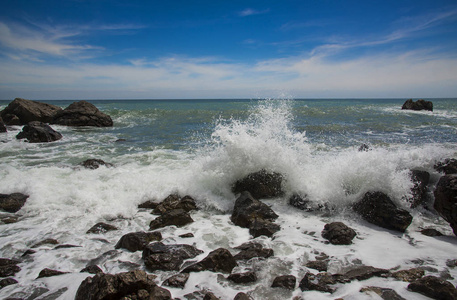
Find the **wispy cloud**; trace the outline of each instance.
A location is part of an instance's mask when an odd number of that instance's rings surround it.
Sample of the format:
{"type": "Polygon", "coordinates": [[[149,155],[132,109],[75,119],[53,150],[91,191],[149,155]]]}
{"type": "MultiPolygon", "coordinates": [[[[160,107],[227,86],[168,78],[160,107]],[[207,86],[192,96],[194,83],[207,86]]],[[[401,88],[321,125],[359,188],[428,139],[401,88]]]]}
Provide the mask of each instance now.
{"type": "Polygon", "coordinates": [[[265,9],[261,10],[249,8],[247,8],[237,13],[241,17],[245,17],[253,15],[265,14],[269,12],[271,10],[269,9],[265,9]]]}

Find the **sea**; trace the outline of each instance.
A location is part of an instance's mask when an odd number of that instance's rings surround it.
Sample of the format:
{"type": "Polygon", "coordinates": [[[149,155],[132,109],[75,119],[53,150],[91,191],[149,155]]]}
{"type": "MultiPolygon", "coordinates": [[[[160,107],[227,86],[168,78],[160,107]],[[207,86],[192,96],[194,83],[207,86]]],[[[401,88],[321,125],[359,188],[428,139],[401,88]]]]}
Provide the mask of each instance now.
{"type": "MultiPolygon", "coordinates": [[[[175,298],[188,299],[196,291],[210,291],[222,299],[233,299],[237,293],[244,292],[254,299],[380,299],[377,294],[359,291],[365,286],[374,286],[392,289],[404,299],[430,299],[407,289],[408,283],[391,278],[375,278],[338,285],[334,294],[312,291],[301,291],[297,285],[306,272],[318,273],[305,265],[323,253],[329,256],[329,273],[342,273],[358,265],[398,270],[422,267],[428,275],[441,277],[457,285],[457,268],[448,267],[447,262],[457,258],[457,239],[447,222],[433,211],[433,189],[442,174],[433,169],[435,164],[448,158],[457,158],[457,98],[425,99],[434,102],[433,112],[401,110],[406,99],[296,99],[281,97],[272,99],[117,100],[98,100],[88,101],[113,118],[114,126],[109,128],[50,126],[64,136],[61,140],[49,143],[30,143],[15,139],[23,126],[10,126],[7,133],[0,133],[0,194],[18,193],[30,195],[15,224],[0,224],[0,257],[18,259],[21,270],[12,277],[19,283],[0,288],[0,298],[37,299],[73,299],[81,282],[91,274],[79,272],[94,258],[103,272],[115,274],[135,269],[145,270],[140,251],[135,253],[113,248],[123,234],[148,230],[150,221],[157,217],[137,205],[149,200],[160,202],[170,194],[189,195],[196,200],[199,210],[191,213],[194,222],[183,227],[170,226],[160,229],[165,244],[191,244],[205,252],[193,260],[203,259],[210,251],[222,247],[236,254],[236,247],[252,239],[274,250],[275,255],[267,259],[254,259],[240,264],[232,272],[256,271],[258,281],[250,284],[235,284],[226,279],[227,274],[208,272],[192,273],[183,289],[167,287],[175,298]],[[272,238],[263,236],[253,239],[248,229],[236,226],[230,220],[236,197],[231,188],[235,181],[262,169],[283,174],[285,196],[273,199],[260,199],[280,215],[276,223],[282,227],[272,238]],[[372,225],[354,214],[349,207],[369,191],[381,191],[413,215],[413,221],[404,234],[372,225]],[[412,189],[411,172],[415,169],[428,171],[431,177],[429,188],[431,202],[428,210],[422,207],[411,209],[407,200],[412,189]],[[352,245],[330,245],[321,235],[324,225],[339,220],[357,231],[352,245]],[[289,205],[289,197],[294,193],[304,195],[315,204],[332,207],[331,211],[303,211],[289,205]],[[274,278],[281,275],[295,275],[297,284],[294,290],[270,287],[274,278]],[[98,234],[85,234],[98,221],[116,226],[119,230],[98,234]],[[35,253],[23,256],[34,244],[49,238],[56,239],[60,245],[72,245],[78,247],[62,248],[47,244],[34,249],[35,253]],[[114,166],[102,166],[95,170],[83,168],[80,163],[88,159],[100,159],[114,166]],[[57,276],[37,279],[39,272],[47,268],[69,273],[57,276]],[[422,228],[434,228],[443,233],[442,237],[430,237],[419,233],[422,228]],[[192,233],[194,237],[180,238],[183,233],[192,233]]],[[[176,272],[156,271],[156,282],[160,284],[176,272]]],[[[44,101],[65,108],[74,101],[44,101]]],[[[12,101],[0,101],[0,111],[12,101]]]]}

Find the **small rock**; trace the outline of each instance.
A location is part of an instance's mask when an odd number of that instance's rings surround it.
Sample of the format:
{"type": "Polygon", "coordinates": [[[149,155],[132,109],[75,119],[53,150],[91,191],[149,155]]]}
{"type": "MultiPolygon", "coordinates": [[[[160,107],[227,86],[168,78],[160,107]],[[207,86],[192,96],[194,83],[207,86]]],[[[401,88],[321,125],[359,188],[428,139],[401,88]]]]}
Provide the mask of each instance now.
{"type": "Polygon", "coordinates": [[[274,253],[273,249],[268,248],[264,248],[262,244],[254,242],[249,242],[234,248],[241,250],[239,253],[234,256],[235,260],[247,260],[251,259],[255,257],[263,258],[267,258],[272,256],[275,254],[274,253]]]}
{"type": "Polygon", "coordinates": [[[70,244],[61,244],[63,245],[59,245],[53,248],[54,250],[66,248],[73,248],[82,247],[82,246],[70,244]]]}
{"type": "Polygon", "coordinates": [[[289,205],[290,205],[297,208],[301,210],[309,211],[313,210],[311,205],[311,201],[305,197],[300,196],[302,195],[297,194],[293,194],[289,199],[289,205]]]}
{"type": "Polygon", "coordinates": [[[210,292],[206,292],[204,298],[203,296],[203,300],[221,300],[221,299],[215,296],[214,293],[210,292]]]}
{"type": "Polygon", "coordinates": [[[64,274],[66,274],[69,272],[64,272],[56,270],[48,269],[50,268],[46,268],[41,271],[40,272],[37,278],[42,278],[56,276],[64,274]]]}
{"type": "Polygon", "coordinates": [[[427,229],[423,229],[420,231],[422,234],[430,237],[443,236],[443,234],[439,231],[435,229],[431,228],[425,228],[427,229]]]}
{"type": "Polygon", "coordinates": [[[233,300],[253,300],[253,298],[252,298],[246,294],[242,292],[240,292],[237,294],[236,295],[233,300]]]}
{"type": "Polygon", "coordinates": [[[112,225],[106,223],[100,222],[90,228],[86,233],[87,234],[97,234],[104,233],[108,231],[111,231],[118,230],[118,228],[112,225]]]}
{"type": "Polygon", "coordinates": [[[326,272],[328,268],[328,260],[318,260],[314,261],[309,261],[306,265],[306,267],[310,268],[315,269],[321,272],[326,272]]]}
{"type": "Polygon", "coordinates": [[[189,213],[182,209],[176,209],[168,211],[167,212],[160,216],[150,222],[150,230],[152,230],[168,226],[172,226],[173,225],[179,227],[181,227],[191,223],[194,222],[189,213]]]}
{"type": "Polygon", "coordinates": [[[455,286],[447,281],[437,277],[433,276],[425,276],[408,285],[408,289],[434,299],[453,300],[457,299],[457,290],[455,286]]]}
{"type": "Polygon", "coordinates": [[[0,281],[0,289],[1,289],[6,286],[14,284],[16,284],[19,282],[12,278],[6,278],[1,280],[0,281]]]}
{"type": "Polygon", "coordinates": [[[3,215],[1,216],[0,217],[0,221],[4,224],[12,224],[18,222],[19,218],[18,216],[12,216],[8,215],[8,216],[3,215]]]}
{"type": "Polygon", "coordinates": [[[440,162],[436,163],[434,167],[437,171],[446,174],[444,175],[455,174],[457,173],[457,159],[447,159],[442,162],[440,162]]]}
{"type": "Polygon", "coordinates": [[[436,186],[434,193],[435,198],[434,207],[437,212],[448,222],[453,230],[454,234],[457,234],[457,174],[451,174],[442,176],[436,186]]]}
{"type": "Polygon", "coordinates": [[[413,282],[421,278],[425,275],[425,271],[421,268],[411,268],[413,269],[406,270],[402,270],[392,273],[392,277],[397,278],[395,279],[401,280],[407,282],[413,282]]]}
{"type": "Polygon", "coordinates": [[[176,244],[166,245],[160,242],[158,242],[147,245],[143,251],[142,257],[146,266],[149,271],[162,270],[168,271],[179,270],[184,260],[195,257],[204,252],[192,246],[184,244],[176,244]]]}
{"type": "Polygon", "coordinates": [[[342,280],[345,281],[359,280],[359,281],[368,279],[374,277],[380,277],[389,273],[389,271],[385,269],[376,268],[371,266],[360,266],[346,272],[342,277],[342,280]]]}
{"type": "Polygon", "coordinates": [[[183,289],[190,275],[188,274],[190,273],[180,273],[175,275],[174,275],[167,279],[163,282],[163,285],[168,286],[179,288],[183,289]]]}
{"type": "Polygon", "coordinates": [[[88,160],[83,161],[80,165],[87,169],[92,169],[90,170],[98,169],[100,166],[113,167],[113,164],[107,163],[104,161],[100,159],[86,159],[88,160]]]}
{"type": "Polygon", "coordinates": [[[300,282],[299,286],[302,291],[310,291],[314,290],[322,292],[333,293],[336,289],[329,286],[338,282],[333,278],[333,276],[327,273],[320,273],[316,275],[309,272],[307,272],[300,282]]]}
{"type": "Polygon", "coordinates": [[[191,238],[195,236],[191,233],[187,233],[185,234],[179,235],[179,237],[184,238],[191,238]]]}
{"type": "Polygon", "coordinates": [[[255,272],[246,272],[242,273],[237,273],[231,274],[226,278],[229,280],[235,283],[239,284],[243,284],[255,282],[257,281],[257,277],[255,272]]]}
{"type": "Polygon", "coordinates": [[[30,143],[43,143],[56,141],[61,139],[62,135],[58,132],[53,129],[48,125],[44,123],[36,121],[33,121],[24,126],[22,130],[16,137],[18,139],[26,139],[30,143]]]}
{"type": "Polygon", "coordinates": [[[26,201],[29,196],[19,193],[13,193],[11,194],[0,194],[0,209],[1,209],[7,212],[14,213],[18,211],[22,208],[26,201]]]}
{"type": "Polygon", "coordinates": [[[254,219],[249,228],[249,233],[255,238],[263,235],[268,237],[272,237],[276,232],[280,231],[280,226],[276,224],[271,222],[271,221],[260,218],[254,218],[254,219]]]}
{"type": "Polygon", "coordinates": [[[331,243],[335,245],[348,245],[352,244],[352,239],[356,236],[356,232],[351,228],[347,226],[341,222],[334,222],[325,225],[323,230],[321,234],[323,238],[327,239],[331,243]]]}
{"type": "Polygon", "coordinates": [[[193,198],[189,196],[185,196],[181,199],[178,195],[172,194],[174,195],[170,195],[155,207],[153,213],[156,214],[162,215],[169,211],[177,209],[182,209],[187,212],[198,209],[197,208],[196,203],[194,199],[193,198]]]}
{"type": "Polygon", "coordinates": [[[247,191],[256,199],[261,199],[279,197],[283,195],[282,184],[283,177],[281,174],[274,172],[271,173],[263,169],[263,170],[250,174],[244,178],[235,182],[232,188],[233,193],[238,194],[247,191]]]}
{"type": "Polygon", "coordinates": [[[80,273],[82,273],[86,272],[91,274],[95,274],[104,273],[101,269],[101,268],[96,265],[91,265],[87,266],[80,271],[80,273]]]}
{"type": "Polygon", "coordinates": [[[115,249],[123,248],[128,250],[132,252],[138,251],[142,251],[150,242],[154,241],[158,241],[162,240],[162,236],[160,232],[132,232],[134,233],[129,233],[121,237],[121,238],[116,245],[115,249]]]}
{"type": "Polygon", "coordinates": [[[406,100],[402,107],[402,109],[413,110],[419,111],[420,110],[424,110],[433,111],[433,103],[430,101],[426,101],[422,99],[416,100],[418,101],[414,101],[411,99],[407,100],[406,100]]]}
{"type": "Polygon", "coordinates": [[[20,263],[19,261],[5,258],[0,258],[0,277],[6,277],[13,276],[18,272],[22,269],[16,265],[20,263]]]}
{"type": "Polygon", "coordinates": [[[58,241],[55,239],[49,238],[44,240],[43,240],[33,245],[31,248],[37,248],[43,245],[58,245],[58,241]]]}
{"type": "Polygon", "coordinates": [[[295,289],[296,281],[296,277],[292,275],[282,275],[284,276],[279,276],[275,278],[273,282],[271,287],[276,287],[285,288],[290,290],[294,290],[295,289]]]}
{"type": "Polygon", "coordinates": [[[148,201],[142,203],[138,205],[138,208],[147,209],[154,209],[156,208],[158,204],[156,203],[152,200],[148,200],[148,201]]]}
{"type": "Polygon", "coordinates": [[[360,292],[368,293],[373,292],[381,297],[382,299],[387,300],[406,300],[393,290],[388,288],[383,288],[371,286],[367,287],[365,287],[360,290],[360,292]]]}
{"type": "Polygon", "coordinates": [[[450,268],[454,268],[457,267],[457,259],[451,259],[446,261],[446,266],[450,268]]]}
{"type": "Polygon", "coordinates": [[[184,269],[182,272],[188,273],[189,272],[199,272],[207,270],[215,272],[231,273],[232,269],[237,266],[237,264],[234,258],[230,252],[226,249],[222,248],[219,248],[207,254],[209,255],[203,259],[203,260],[184,269]]]}
{"type": "Polygon", "coordinates": [[[370,146],[364,143],[364,144],[361,145],[358,149],[359,152],[367,152],[371,150],[370,146]]]}

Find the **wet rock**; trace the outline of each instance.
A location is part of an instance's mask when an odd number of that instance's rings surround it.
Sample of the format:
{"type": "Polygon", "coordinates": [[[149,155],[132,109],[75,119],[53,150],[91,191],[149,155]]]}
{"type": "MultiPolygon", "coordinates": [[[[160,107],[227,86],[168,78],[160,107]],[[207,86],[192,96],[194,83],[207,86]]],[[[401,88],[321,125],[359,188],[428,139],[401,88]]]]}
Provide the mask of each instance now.
{"type": "Polygon", "coordinates": [[[422,234],[430,237],[443,236],[443,234],[439,231],[435,229],[431,228],[425,228],[427,229],[423,229],[420,231],[422,234]]]}
{"type": "Polygon", "coordinates": [[[332,222],[324,226],[324,229],[321,234],[323,238],[328,239],[331,244],[338,245],[348,245],[352,244],[352,239],[356,236],[356,232],[351,228],[347,226],[341,222],[332,222]]]}
{"type": "Polygon", "coordinates": [[[108,231],[111,231],[118,230],[118,228],[112,225],[106,223],[100,222],[90,228],[86,233],[87,234],[97,234],[104,233],[108,231]]]}
{"type": "Polygon", "coordinates": [[[284,288],[286,289],[293,290],[295,289],[296,281],[296,277],[292,275],[282,275],[284,276],[279,276],[275,278],[273,282],[271,287],[275,288],[276,287],[284,288]]]}
{"type": "Polygon", "coordinates": [[[6,286],[14,284],[16,284],[19,282],[12,278],[6,278],[1,280],[0,281],[0,289],[1,289],[6,286]]]}
{"type": "Polygon", "coordinates": [[[442,162],[440,162],[436,163],[434,167],[437,171],[446,174],[444,175],[455,174],[457,173],[457,159],[447,159],[442,162]]]}
{"type": "Polygon", "coordinates": [[[33,245],[31,248],[36,248],[40,247],[44,245],[58,245],[58,241],[55,239],[50,238],[43,240],[33,245]]]}
{"type": "Polygon", "coordinates": [[[44,123],[36,121],[33,121],[24,126],[21,132],[15,136],[18,139],[26,139],[30,143],[40,143],[53,142],[61,139],[62,135],[58,132],[53,129],[48,125],[44,123]]]}
{"type": "Polygon", "coordinates": [[[183,289],[190,275],[187,273],[181,273],[174,275],[167,279],[163,282],[163,285],[168,286],[179,288],[183,289]]]}
{"type": "Polygon", "coordinates": [[[89,299],[93,300],[118,299],[159,299],[161,300],[172,299],[171,293],[167,290],[158,286],[154,281],[156,276],[147,274],[147,273],[141,270],[133,270],[135,271],[126,272],[113,275],[114,274],[98,274],[93,277],[86,278],[81,284],[76,293],[75,300],[84,300],[89,299]]]}
{"type": "Polygon", "coordinates": [[[257,277],[255,272],[246,272],[242,273],[237,273],[231,274],[226,278],[229,280],[235,283],[239,284],[243,284],[252,283],[257,281],[257,277]]]}
{"type": "Polygon", "coordinates": [[[246,294],[247,293],[240,292],[237,294],[236,295],[233,300],[252,300],[254,299],[246,294]]]}
{"type": "Polygon", "coordinates": [[[448,222],[453,230],[454,234],[457,234],[457,174],[451,174],[442,176],[439,181],[434,192],[435,199],[434,206],[435,210],[448,222]]]}
{"type": "Polygon", "coordinates": [[[20,262],[16,260],[4,258],[0,258],[0,277],[6,277],[13,276],[18,272],[22,269],[16,265],[20,263],[20,262]]]}
{"type": "Polygon", "coordinates": [[[407,100],[406,100],[402,107],[402,109],[411,110],[417,110],[415,111],[424,110],[433,111],[433,103],[430,101],[426,101],[422,99],[416,100],[418,101],[414,101],[411,99],[407,100]]]}
{"type": "Polygon", "coordinates": [[[53,105],[41,102],[33,101],[20,98],[17,98],[9,104],[4,110],[0,112],[0,116],[2,117],[5,124],[10,125],[24,125],[28,123],[33,121],[37,121],[45,123],[50,123],[56,114],[63,110],[60,107],[53,105]]]}
{"type": "Polygon", "coordinates": [[[216,296],[215,295],[214,293],[210,292],[206,292],[203,298],[203,300],[222,300],[216,296]]]}
{"type": "Polygon", "coordinates": [[[150,222],[150,230],[152,230],[168,226],[172,226],[173,225],[179,227],[181,227],[191,223],[194,222],[189,213],[182,209],[174,209],[169,211],[168,211],[163,214],[150,222]]]}
{"type": "Polygon", "coordinates": [[[387,195],[381,192],[367,192],[361,200],[353,205],[353,209],[367,221],[371,223],[384,228],[401,232],[405,232],[406,228],[411,224],[413,218],[410,213],[403,209],[397,207],[387,195]]]}
{"type": "Polygon", "coordinates": [[[104,161],[100,159],[86,159],[88,160],[83,161],[80,165],[87,169],[92,169],[90,170],[98,169],[100,166],[113,167],[113,164],[107,163],[104,161]]]}
{"type": "Polygon", "coordinates": [[[29,196],[19,193],[13,193],[11,194],[0,194],[0,209],[1,209],[7,212],[14,213],[18,211],[22,208],[26,201],[29,196]]]}
{"type": "Polygon", "coordinates": [[[88,266],[87,266],[80,271],[80,273],[82,273],[86,272],[91,274],[95,274],[104,273],[101,268],[96,265],[90,265],[88,266]]]}
{"type": "Polygon", "coordinates": [[[4,215],[0,215],[0,221],[4,224],[11,224],[15,223],[19,221],[19,217],[18,216],[4,215]]]}
{"type": "Polygon", "coordinates": [[[63,110],[59,111],[54,117],[51,124],[56,124],[70,126],[86,126],[105,127],[109,127],[113,126],[113,122],[111,117],[99,111],[97,107],[90,103],[86,101],[81,101],[73,103],[63,110]]]}
{"type": "Polygon", "coordinates": [[[41,271],[40,272],[37,278],[37,279],[40,278],[51,277],[60,275],[65,274],[69,273],[68,272],[64,272],[56,270],[48,269],[50,268],[46,268],[41,271]]]}
{"type": "Polygon", "coordinates": [[[367,152],[371,150],[370,146],[364,143],[364,144],[361,145],[358,149],[359,152],[367,152]]]}
{"type": "Polygon", "coordinates": [[[405,298],[401,297],[398,293],[391,289],[387,288],[383,288],[371,286],[367,287],[365,287],[360,290],[360,292],[366,293],[370,293],[371,292],[376,294],[380,296],[382,299],[387,300],[406,300],[405,298]]]}
{"type": "Polygon", "coordinates": [[[446,261],[446,266],[450,268],[454,268],[457,267],[457,259],[451,259],[446,261]]]}
{"type": "Polygon", "coordinates": [[[366,280],[373,277],[379,277],[387,275],[389,271],[385,269],[376,268],[371,266],[358,266],[342,275],[342,277],[338,280],[341,282],[346,282],[354,280],[366,280]]]}
{"type": "Polygon", "coordinates": [[[337,283],[333,276],[327,273],[320,273],[316,275],[309,272],[307,272],[302,279],[299,284],[299,288],[303,291],[313,291],[313,290],[322,292],[333,293],[335,290],[335,288],[328,286],[337,283]]]}
{"type": "Polygon", "coordinates": [[[30,249],[26,250],[21,256],[22,257],[26,257],[33,254],[37,252],[37,251],[30,249]]]}
{"type": "Polygon", "coordinates": [[[419,206],[425,206],[428,200],[427,186],[428,186],[430,178],[430,174],[426,171],[418,170],[411,170],[411,178],[414,185],[411,191],[412,196],[407,200],[410,202],[411,208],[415,208],[419,206]]]}
{"type": "Polygon", "coordinates": [[[306,265],[307,268],[310,268],[315,269],[321,272],[326,272],[328,268],[328,260],[318,260],[314,261],[309,261],[306,265]]]}
{"type": "Polygon", "coordinates": [[[178,244],[166,245],[160,242],[156,242],[148,245],[144,248],[142,256],[144,260],[145,265],[149,271],[162,270],[168,271],[179,270],[184,260],[195,257],[204,252],[190,245],[182,244],[178,244]]]}
{"type": "Polygon", "coordinates": [[[457,290],[452,283],[437,277],[433,276],[425,276],[408,285],[408,289],[411,291],[416,292],[431,298],[436,299],[448,300],[453,300],[457,299],[457,290]]]}
{"type": "Polygon", "coordinates": [[[184,238],[191,238],[195,236],[191,233],[187,233],[185,234],[179,235],[179,237],[184,238]]]}
{"type": "Polygon", "coordinates": [[[142,203],[138,205],[138,208],[143,209],[154,209],[156,208],[158,204],[156,203],[152,200],[148,200],[148,201],[142,203]]]}
{"type": "Polygon", "coordinates": [[[160,232],[134,232],[123,235],[116,245],[115,249],[123,248],[128,250],[132,252],[138,251],[142,251],[150,242],[155,241],[159,241],[163,238],[160,232]]]}
{"type": "Polygon", "coordinates": [[[267,220],[265,220],[261,218],[255,218],[252,224],[250,225],[249,229],[249,233],[255,238],[263,235],[268,237],[272,237],[274,234],[280,230],[280,226],[267,220]]]}
{"type": "Polygon", "coordinates": [[[153,212],[154,214],[158,214],[160,215],[164,214],[169,211],[176,209],[182,209],[187,212],[198,209],[197,208],[196,203],[194,199],[193,198],[189,196],[185,196],[181,198],[177,195],[169,195],[169,196],[156,206],[153,212]]]}
{"type": "Polygon", "coordinates": [[[203,259],[203,260],[184,269],[182,272],[188,273],[191,272],[199,272],[208,270],[209,271],[216,272],[231,273],[232,269],[237,266],[237,264],[234,258],[230,252],[226,249],[222,248],[219,248],[207,254],[209,255],[203,259]]]}
{"type": "Polygon", "coordinates": [[[67,244],[61,244],[63,245],[59,245],[55,247],[54,246],[54,250],[61,249],[72,248],[83,247],[79,245],[67,244]]]}
{"type": "Polygon", "coordinates": [[[255,257],[263,258],[267,258],[272,256],[275,254],[274,253],[273,249],[268,248],[264,248],[262,244],[253,242],[249,242],[234,248],[241,250],[239,253],[234,256],[235,260],[247,260],[251,259],[255,257]]]}
{"type": "Polygon", "coordinates": [[[310,211],[312,210],[311,202],[306,196],[302,197],[301,195],[297,194],[293,194],[289,199],[289,205],[290,205],[301,210],[310,211]]]}
{"type": "Polygon", "coordinates": [[[425,275],[425,271],[421,268],[412,268],[412,269],[396,271],[397,272],[392,273],[392,277],[402,281],[409,282],[413,282],[421,278],[425,275]]]}
{"type": "Polygon", "coordinates": [[[285,193],[282,189],[282,182],[283,178],[281,174],[274,172],[269,172],[263,169],[263,170],[250,174],[244,178],[235,182],[235,183],[232,187],[232,193],[238,194],[246,191],[250,192],[253,197],[257,199],[269,198],[280,197],[285,193]]]}
{"type": "Polygon", "coordinates": [[[2,118],[1,117],[0,115],[0,133],[3,133],[7,132],[7,129],[4,123],[2,118]]]}

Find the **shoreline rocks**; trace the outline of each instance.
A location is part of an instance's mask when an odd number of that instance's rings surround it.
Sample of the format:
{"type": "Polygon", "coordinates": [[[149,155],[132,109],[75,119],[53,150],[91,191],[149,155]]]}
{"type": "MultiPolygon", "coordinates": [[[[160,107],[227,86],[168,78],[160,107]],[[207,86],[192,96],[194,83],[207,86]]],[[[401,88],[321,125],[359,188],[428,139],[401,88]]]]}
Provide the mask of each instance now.
{"type": "Polygon", "coordinates": [[[282,189],[282,185],[283,177],[280,173],[273,172],[269,172],[263,169],[257,172],[249,174],[248,176],[235,182],[232,187],[232,193],[238,194],[246,191],[250,192],[253,197],[257,199],[262,199],[279,197],[285,194],[282,189]]]}

